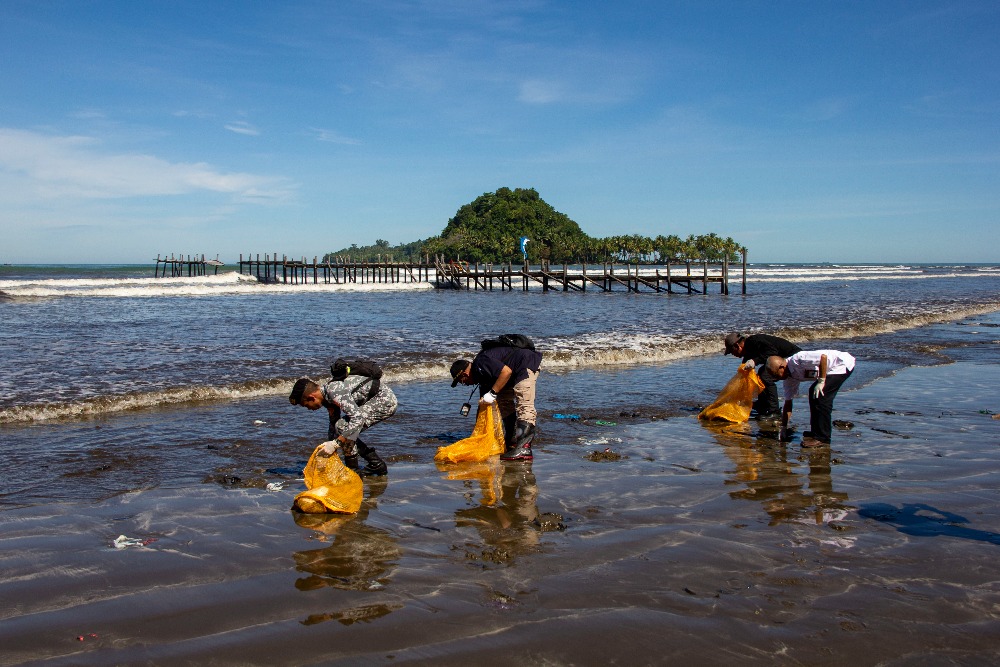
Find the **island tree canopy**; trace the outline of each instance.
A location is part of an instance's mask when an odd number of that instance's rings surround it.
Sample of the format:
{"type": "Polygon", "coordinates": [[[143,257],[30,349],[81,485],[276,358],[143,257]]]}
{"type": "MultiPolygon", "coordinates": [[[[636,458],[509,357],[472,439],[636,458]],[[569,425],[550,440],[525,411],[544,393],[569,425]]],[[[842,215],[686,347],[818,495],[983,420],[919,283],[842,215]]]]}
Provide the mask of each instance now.
{"type": "Polygon", "coordinates": [[[714,233],[682,239],[677,235],[650,237],[631,235],[592,238],[582,231],[577,223],[542,200],[535,189],[512,189],[504,187],[493,193],[486,193],[459,208],[439,236],[396,246],[380,239],[372,246],[352,246],[326,255],[323,260],[350,259],[357,261],[387,260],[391,257],[398,261],[419,261],[422,256],[443,256],[448,259],[459,257],[468,261],[501,263],[522,261],[519,243],[521,236],[529,237],[528,253],[530,261],[547,260],[554,262],[598,262],[611,261],[641,263],[700,260],[720,261],[728,255],[731,261],[738,261],[738,254],[743,248],[733,239],[720,237],[714,233]]]}

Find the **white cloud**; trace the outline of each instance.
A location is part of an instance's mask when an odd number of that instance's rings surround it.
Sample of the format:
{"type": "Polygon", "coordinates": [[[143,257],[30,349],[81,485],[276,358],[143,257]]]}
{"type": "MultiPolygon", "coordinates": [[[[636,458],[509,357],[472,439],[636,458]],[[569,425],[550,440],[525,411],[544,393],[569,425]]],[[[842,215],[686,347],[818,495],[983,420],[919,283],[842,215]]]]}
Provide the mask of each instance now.
{"type": "Polygon", "coordinates": [[[180,195],[203,191],[228,194],[258,201],[263,197],[273,200],[287,198],[294,186],[286,179],[245,173],[223,173],[204,163],[173,163],[154,156],[139,154],[105,154],[96,139],[79,136],[51,136],[18,129],[0,128],[0,181],[6,181],[4,191],[11,191],[11,181],[17,180],[18,189],[22,191],[26,188],[46,197],[70,197],[90,199],[107,199],[131,197],[180,195]]]}
{"type": "Polygon", "coordinates": [[[235,121],[225,125],[224,128],[235,133],[251,136],[257,136],[261,133],[257,128],[244,121],[235,121]]]}
{"type": "Polygon", "coordinates": [[[192,117],[194,118],[205,119],[214,117],[214,115],[208,112],[196,110],[186,110],[182,109],[173,112],[172,115],[179,118],[192,117]]]}
{"type": "Polygon", "coordinates": [[[346,145],[361,145],[363,141],[345,136],[335,131],[318,128],[310,128],[316,135],[317,141],[346,145]]]}
{"type": "Polygon", "coordinates": [[[565,97],[565,92],[561,86],[552,82],[536,79],[532,79],[521,82],[518,98],[519,101],[529,104],[548,104],[560,101],[565,97]]]}

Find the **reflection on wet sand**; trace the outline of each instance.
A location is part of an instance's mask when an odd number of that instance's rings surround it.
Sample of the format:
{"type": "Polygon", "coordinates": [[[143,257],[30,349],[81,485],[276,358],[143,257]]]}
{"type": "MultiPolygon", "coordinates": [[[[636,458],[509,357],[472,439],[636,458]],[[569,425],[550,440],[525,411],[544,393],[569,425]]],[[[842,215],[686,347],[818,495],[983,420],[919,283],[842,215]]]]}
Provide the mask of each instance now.
{"type": "MultiPolygon", "coordinates": [[[[481,462],[465,462],[459,463],[435,462],[439,471],[445,473],[445,480],[464,480],[470,489],[472,480],[478,482],[481,495],[480,504],[486,506],[494,505],[501,493],[500,481],[504,471],[504,465],[496,456],[481,462]]],[[[467,494],[467,497],[471,500],[472,493],[467,494]]]]}
{"type": "Polygon", "coordinates": [[[438,466],[448,479],[477,480],[480,486],[481,496],[478,506],[456,510],[455,515],[457,528],[474,527],[482,538],[482,544],[466,542],[466,559],[509,564],[518,556],[537,552],[541,539],[541,533],[549,526],[561,530],[562,524],[540,514],[537,505],[538,489],[529,463],[506,464],[494,459],[483,463],[443,464],[438,466]]]}
{"type": "Polygon", "coordinates": [[[751,432],[752,426],[746,423],[733,425],[706,424],[726,455],[737,466],[726,484],[740,484],[746,487],[728,494],[733,498],[759,501],[770,518],[769,525],[791,522],[813,522],[820,525],[843,519],[852,508],[846,504],[848,493],[834,491],[831,472],[831,452],[829,447],[805,448],[790,461],[787,446],[766,432],[759,432],[755,441],[751,432]],[[803,474],[803,463],[808,466],[808,471],[803,474]]]}
{"type": "MultiPolygon", "coordinates": [[[[292,513],[296,524],[314,532],[319,540],[333,542],[327,547],[293,553],[297,570],[308,575],[296,580],[295,587],[301,591],[311,591],[327,587],[349,590],[374,591],[385,587],[390,573],[401,552],[394,536],[386,531],[366,525],[365,521],[371,509],[376,507],[375,499],[384,492],[387,482],[383,477],[366,483],[366,497],[358,513],[352,515],[292,513]]],[[[373,620],[399,609],[398,605],[375,604],[335,612],[310,615],[303,623],[308,625],[328,620],[337,620],[345,624],[373,620]]]]}

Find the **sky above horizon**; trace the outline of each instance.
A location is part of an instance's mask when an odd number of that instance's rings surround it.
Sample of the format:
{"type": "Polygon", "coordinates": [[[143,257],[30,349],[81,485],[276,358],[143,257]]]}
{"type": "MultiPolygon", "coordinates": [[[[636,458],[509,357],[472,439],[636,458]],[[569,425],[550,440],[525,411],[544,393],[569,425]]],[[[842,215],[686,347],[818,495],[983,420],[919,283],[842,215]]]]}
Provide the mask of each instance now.
{"type": "Polygon", "coordinates": [[[656,2],[417,0],[251,2],[4,0],[0,13],[0,263],[146,262],[171,253],[237,259],[240,253],[309,257],[382,238],[394,245],[438,235],[461,205],[502,187],[530,188],[592,236],[719,233],[748,246],[751,262],[1000,262],[1000,3],[993,1],[670,1],[656,2]]]}

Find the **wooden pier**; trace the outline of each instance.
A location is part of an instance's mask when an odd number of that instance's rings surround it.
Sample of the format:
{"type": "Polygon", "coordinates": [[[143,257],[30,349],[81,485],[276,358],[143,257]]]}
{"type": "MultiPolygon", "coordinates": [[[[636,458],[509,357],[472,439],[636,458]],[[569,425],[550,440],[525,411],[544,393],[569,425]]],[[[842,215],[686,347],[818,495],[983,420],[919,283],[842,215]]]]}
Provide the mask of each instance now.
{"type": "Polygon", "coordinates": [[[311,263],[304,258],[291,261],[286,255],[278,259],[276,255],[249,255],[246,260],[241,253],[238,265],[240,274],[254,275],[260,282],[290,284],[321,284],[424,283],[437,283],[438,279],[432,263],[408,263],[387,261],[367,262],[331,261],[319,262],[315,256],[311,263]]]}
{"type": "MultiPolygon", "coordinates": [[[[708,294],[710,284],[718,284],[720,294],[730,294],[730,275],[728,262],[712,264],[708,262],[654,265],[616,264],[612,263],[553,266],[546,262],[536,267],[525,264],[515,269],[513,265],[471,264],[459,261],[439,262],[435,264],[440,287],[471,290],[527,291],[533,287],[546,291],[583,292],[587,290],[661,293],[708,294]]],[[[740,281],[742,294],[746,294],[746,269],[744,264],[740,281]]]]}
{"type": "Polygon", "coordinates": [[[189,256],[180,255],[175,257],[172,253],[168,259],[165,254],[163,260],[157,255],[154,277],[167,277],[169,269],[170,277],[188,276],[188,277],[208,275],[208,267],[214,267],[214,274],[218,274],[218,268],[225,264],[217,258],[206,260],[205,255],[197,256],[189,256]]]}
{"type": "MultiPolygon", "coordinates": [[[[246,260],[241,253],[239,263],[239,273],[255,276],[261,282],[288,284],[338,284],[429,283],[438,288],[492,291],[528,291],[533,288],[545,291],[585,292],[589,289],[605,292],[707,294],[711,285],[718,285],[720,294],[730,294],[730,262],[680,262],[655,265],[617,264],[613,263],[552,266],[548,261],[538,265],[486,264],[427,257],[419,263],[386,261],[353,262],[348,258],[322,262],[315,258],[310,262],[303,258],[296,260],[266,254],[248,255],[246,260]]],[[[739,281],[741,293],[746,294],[746,258],[744,254],[739,281]]]]}

